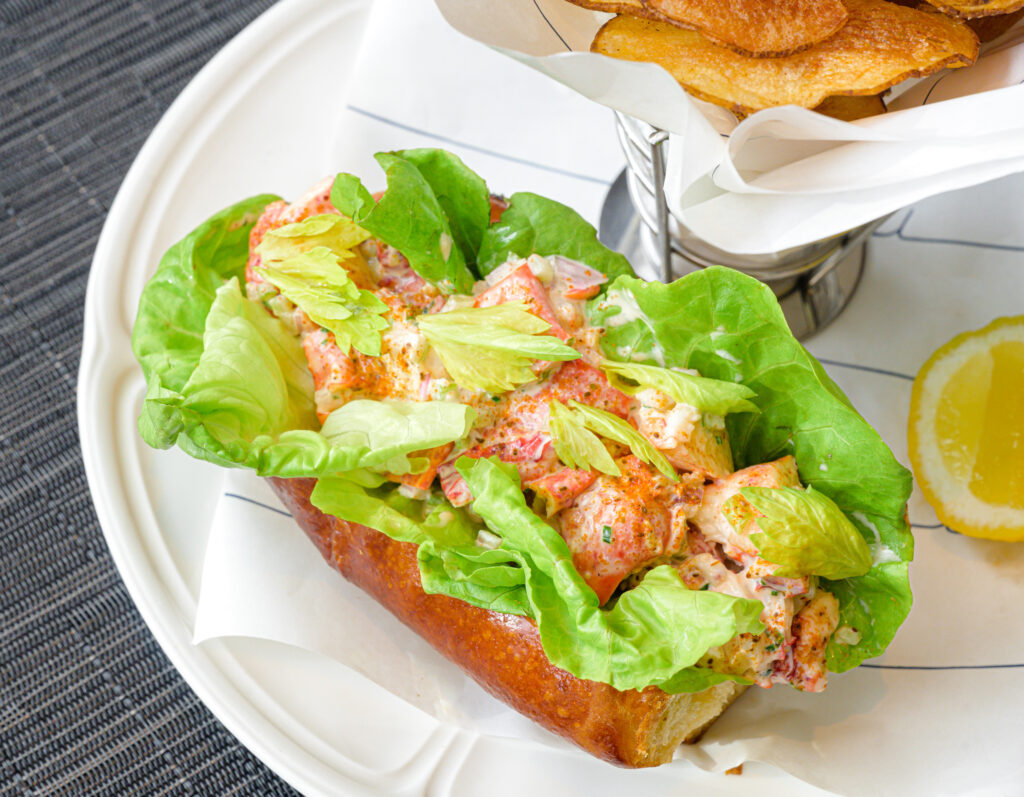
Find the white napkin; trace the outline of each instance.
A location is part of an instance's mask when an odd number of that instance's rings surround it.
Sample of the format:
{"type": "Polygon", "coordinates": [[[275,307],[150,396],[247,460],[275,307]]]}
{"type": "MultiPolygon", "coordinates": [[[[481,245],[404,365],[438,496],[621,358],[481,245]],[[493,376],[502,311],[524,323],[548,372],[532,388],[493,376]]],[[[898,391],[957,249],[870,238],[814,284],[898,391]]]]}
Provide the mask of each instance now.
{"type": "Polygon", "coordinates": [[[587,11],[562,0],[435,0],[452,25],[596,101],[671,131],[665,189],[672,213],[699,236],[725,250],[740,253],[774,252],[843,232],[929,196],[1024,171],[1024,25],[987,47],[978,64],[968,69],[945,71],[915,85],[893,100],[891,113],[853,123],[840,122],[791,105],[755,114],[738,125],[730,112],[691,98],[659,66],[614,60],[587,52],[595,31],[610,15],[587,11]]]}
{"type": "MultiPolygon", "coordinates": [[[[963,538],[939,527],[930,507],[916,494],[909,509],[917,538],[917,560],[911,568],[916,607],[885,656],[852,673],[833,677],[822,695],[805,695],[783,687],[749,690],[696,746],[680,748],[679,757],[718,772],[746,760],[767,761],[810,783],[845,794],[1020,793],[1024,768],[1024,636],[1018,633],[1024,598],[1024,547],[963,538]]],[[[340,115],[334,167],[358,174],[373,188],[383,187],[371,153],[392,148],[439,145],[455,150],[498,191],[533,190],[568,202],[594,221],[609,182],[621,167],[610,114],[593,103],[450,30],[432,4],[382,0],[373,11],[348,105],[340,115]]],[[[195,640],[243,635],[280,641],[333,657],[428,713],[484,733],[567,746],[494,700],[388,613],[332,570],[281,508],[267,485],[249,474],[232,471],[212,525],[195,625],[195,640]]],[[[852,303],[837,322],[813,340],[810,347],[903,462],[910,378],[929,353],[955,333],[1024,308],[1019,269],[1024,237],[1018,211],[1024,180],[1015,178],[930,201],[890,219],[872,240],[868,270],[852,303]]],[[[671,764],[683,787],[690,767],[671,764]]]]}

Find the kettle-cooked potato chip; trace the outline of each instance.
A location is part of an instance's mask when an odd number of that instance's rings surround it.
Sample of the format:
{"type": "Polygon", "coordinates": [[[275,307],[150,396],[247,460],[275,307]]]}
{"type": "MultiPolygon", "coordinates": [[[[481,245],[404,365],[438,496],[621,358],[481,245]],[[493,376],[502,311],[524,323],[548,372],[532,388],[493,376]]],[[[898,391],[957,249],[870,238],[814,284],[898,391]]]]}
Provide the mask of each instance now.
{"type": "Polygon", "coordinates": [[[1008,14],[1024,8],[1024,0],[927,0],[934,6],[947,13],[951,13],[964,18],[973,18],[997,15],[1008,14]]]}
{"type": "Polygon", "coordinates": [[[646,0],[647,6],[665,17],[700,32],[707,38],[744,54],[756,56],[778,56],[797,52],[825,39],[837,32],[847,22],[847,12],[842,0],[646,0]]]}
{"type": "Polygon", "coordinates": [[[768,107],[790,104],[813,108],[830,96],[877,94],[905,78],[929,74],[942,68],[966,66],[975,62],[979,46],[977,37],[964,22],[936,12],[916,10],[879,0],[846,0],[850,21],[834,36],[802,52],[778,58],[751,58],[714,44],[699,34],[659,22],[627,16],[614,17],[599,30],[590,50],[626,60],[654,62],[664,67],[690,94],[734,110],[749,113],[768,107]]]}

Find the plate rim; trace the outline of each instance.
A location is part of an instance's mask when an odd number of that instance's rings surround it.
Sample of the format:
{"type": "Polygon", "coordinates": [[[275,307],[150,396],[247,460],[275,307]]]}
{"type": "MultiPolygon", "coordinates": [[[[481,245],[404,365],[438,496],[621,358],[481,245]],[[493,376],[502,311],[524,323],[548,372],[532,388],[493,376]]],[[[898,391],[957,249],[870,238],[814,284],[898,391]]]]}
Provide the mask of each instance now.
{"type": "MultiPolygon", "coordinates": [[[[123,347],[121,320],[117,296],[104,295],[102,286],[131,246],[123,233],[147,206],[153,178],[172,160],[181,146],[180,131],[198,118],[230,81],[285,29],[299,27],[310,15],[332,13],[338,16],[366,14],[371,0],[282,0],[250,22],[204,64],[165,111],[144,142],[123,179],[104,222],[91,262],[85,295],[82,351],[78,371],[76,405],[77,424],[86,479],[100,528],[118,572],[136,608],[161,649],[198,698],[238,741],[287,783],[302,793],[337,793],[343,785],[345,793],[373,793],[369,785],[319,759],[276,724],[250,695],[243,694],[226,670],[239,669],[222,640],[210,640],[201,647],[191,644],[191,631],[170,588],[156,570],[146,549],[119,466],[125,461],[116,450],[104,451],[101,444],[117,437],[112,433],[118,422],[116,408],[124,399],[120,395],[104,409],[101,398],[136,366],[129,349],[123,347]]],[[[424,745],[451,742],[430,736],[424,745]]]]}

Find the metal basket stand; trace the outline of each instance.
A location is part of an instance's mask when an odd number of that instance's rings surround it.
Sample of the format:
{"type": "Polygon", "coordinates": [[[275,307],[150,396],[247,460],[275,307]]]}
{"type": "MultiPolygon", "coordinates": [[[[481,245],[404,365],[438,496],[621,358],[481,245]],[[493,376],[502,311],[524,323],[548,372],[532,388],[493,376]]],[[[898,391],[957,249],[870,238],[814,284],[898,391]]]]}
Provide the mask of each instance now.
{"type": "Polygon", "coordinates": [[[876,220],[839,235],[775,253],[755,255],[736,254],[714,247],[696,236],[670,213],[664,192],[666,132],[624,114],[616,113],[619,138],[628,164],[610,188],[602,210],[599,235],[603,243],[627,255],[641,277],[669,282],[687,272],[713,265],[726,265],[763,281],[776,293],[793,333],[802,340],[821,330],[837,317],[855,292],[864,266],[866,240],[883,220],[876,220]]]}

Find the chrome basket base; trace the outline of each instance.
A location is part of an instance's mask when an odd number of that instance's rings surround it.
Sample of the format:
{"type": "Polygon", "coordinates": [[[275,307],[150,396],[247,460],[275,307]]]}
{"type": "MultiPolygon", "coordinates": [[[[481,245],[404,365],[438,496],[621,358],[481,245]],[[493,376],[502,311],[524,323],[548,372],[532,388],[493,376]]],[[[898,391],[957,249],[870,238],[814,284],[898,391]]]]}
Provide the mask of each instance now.
{"type": "MultiPolygon", "coordinates": [[[[832,322],[847,305],[857,288],[865,263],[867,241],[881,220],[834,238],[835,244],[815,265],[801,269],[798,273],[745,268],[737,263],[721,262],[766,282],[777,296],[792,332],[799,339],[809,338],[832,322]]],[[[640,277],[650,280],[673,279],[712,264],[708,259],[681,247],[678,236],[669,256],[671,274],[666,273],[665,252],[650,225],[645,223],[630,194],[628,167],[615,180],[606,197],[600,217],[599,238],[604,244],[626,256],[640,277]]]]}

